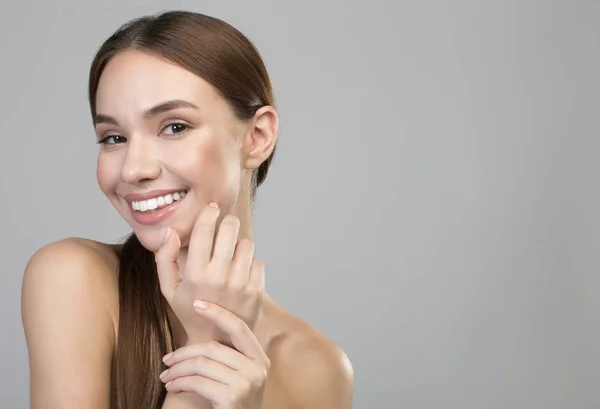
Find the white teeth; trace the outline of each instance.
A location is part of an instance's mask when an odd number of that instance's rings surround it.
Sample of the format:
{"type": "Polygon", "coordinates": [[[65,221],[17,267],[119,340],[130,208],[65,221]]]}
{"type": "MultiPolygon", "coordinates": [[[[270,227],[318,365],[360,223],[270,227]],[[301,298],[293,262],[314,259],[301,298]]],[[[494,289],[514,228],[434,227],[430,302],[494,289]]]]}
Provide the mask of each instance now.
{"type": "Polygon", "coordinates": [[[157,199],[151,199],[147,201],[147,209],[150,210],[154,210],[158,207],[158,203],[157,199]]]}
{"type": "Polygon", "coordinates": [[[148,211],[152,211],[170,204],[182,198],[186,195],[187,191],[183,191],[179,192],[176,192],[172,194],[167,194],[167,195],[140,201],[132,201],[132,208],[136,211],[144,212],[148,211]]]}

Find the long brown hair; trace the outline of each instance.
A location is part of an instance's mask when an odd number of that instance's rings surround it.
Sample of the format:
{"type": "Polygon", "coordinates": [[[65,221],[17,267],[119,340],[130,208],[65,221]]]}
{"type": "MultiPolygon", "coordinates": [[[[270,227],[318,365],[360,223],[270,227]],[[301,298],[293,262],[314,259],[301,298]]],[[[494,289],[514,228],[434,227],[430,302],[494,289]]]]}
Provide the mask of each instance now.
{"type": "MultiPolygon", "coordinates": [[[[89,79],[89,100],[92,116],[96,116],[96,92],[102,72],[112,57],[123,50],[136,49],[151,52],[176,64],[201,77],[215,87],[240,119],[251,119],[261,106],[275,105],[270,79],[259,52],[245,36],[226,22],[213,17],[186,11],[169,11],[135,19],[124,24],[102,44],[91,64],[89,79]]],[[[119,318],[115,368],[118,405],[119,409],[142,408],[161,408],[166,392],[158,377],[163,368],[162,357],[173,349],[170,326],[167,315],[167,304],[160,291],[153,253],[142,246],[135,234],[131,234],[124,243],[120,257],[119,278],[119,318]]],[[[275,151],[253,174],[251,192],[253,198],[255,190],[265,179],[275,151]]]]}

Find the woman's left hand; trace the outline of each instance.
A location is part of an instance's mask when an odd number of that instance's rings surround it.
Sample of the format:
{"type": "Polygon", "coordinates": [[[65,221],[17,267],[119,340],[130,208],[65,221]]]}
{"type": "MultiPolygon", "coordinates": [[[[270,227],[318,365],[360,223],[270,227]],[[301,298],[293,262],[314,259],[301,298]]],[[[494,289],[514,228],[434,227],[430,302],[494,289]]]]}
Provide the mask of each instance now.
{"type": "Polygon", "coordinates": [[[215,324],[229,336],[234,349],[214,341],[184,346],[165,356],[164,361],[169,368],[159,376],[165,384],[168,392],[192,392],[211,402],[214,409],[261,409],[265,384],[270,366],[270,362],[254,334],[241,319],[229,311],[215,304],[201,301],[200,304],[195,303],[194,307],[198,314],[215,324]]]}

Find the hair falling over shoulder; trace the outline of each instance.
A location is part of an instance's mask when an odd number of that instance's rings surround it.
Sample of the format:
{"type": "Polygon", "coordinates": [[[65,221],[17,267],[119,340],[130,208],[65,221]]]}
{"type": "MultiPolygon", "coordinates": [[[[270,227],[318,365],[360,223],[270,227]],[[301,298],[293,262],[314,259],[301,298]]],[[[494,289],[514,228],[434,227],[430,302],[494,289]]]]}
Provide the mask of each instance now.
{"type": "MultiPolygon", "coordinates": [[[[96,94],[101,75],[108,62],[119,52],[131,49],[142,50],[156,54],[203,78],[217,89],[240,119],[251,119],[258,109],[264,106],[275,105],[270,79],[259,52],[245,36],[229,24],[218,19],[197,13],[182,11],[171,11],[138,18],[124,24],[101,45],[91,65],[89,75],[89,100],[92,117],[96,115],[96,94]]],[[[163,369],[162,357],[174,348],[167,312],[167,303],[161,292],[153,253],[145,248],[133,233],[125,242],[120,258],[119,277],[119,318],[115,368],[116,394],[119,409],[160,409],[167,393],[158,376],[163,369]]],[[[265,179],[276,150],[254,172],[252,184],[252,198],[256,189],[265,179]]]]}
{"type": "Polygon", "coordinates": [[[167,316],[166,301],[161,293],[153,254],[142,245],[133,233],[125,242],[120,256],[119,277],[119,309],[118,338],[116,348],[116,375],[118,408],[122,409],[135,407],[152,408],[159,408],[167,392],[157,376],[163,369],[162,357],[173,350],[171,332],[167,316]]]}

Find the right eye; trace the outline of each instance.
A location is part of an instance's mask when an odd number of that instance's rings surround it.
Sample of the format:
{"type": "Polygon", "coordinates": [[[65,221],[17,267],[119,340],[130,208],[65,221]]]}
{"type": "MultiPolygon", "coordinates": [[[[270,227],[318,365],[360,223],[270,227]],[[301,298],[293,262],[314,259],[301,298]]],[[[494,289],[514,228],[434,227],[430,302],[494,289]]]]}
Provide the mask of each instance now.
{"type": "Polygon", "coordinates": [[[119,135],[109,135],[101,139],[97,142],[100,144],[111,145],[119,144],[120,143],[124,143],[126,139],[123,136],[119,135]]]}

